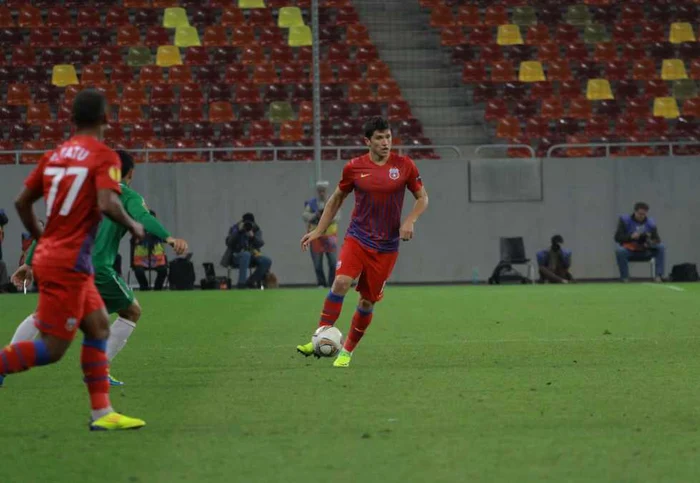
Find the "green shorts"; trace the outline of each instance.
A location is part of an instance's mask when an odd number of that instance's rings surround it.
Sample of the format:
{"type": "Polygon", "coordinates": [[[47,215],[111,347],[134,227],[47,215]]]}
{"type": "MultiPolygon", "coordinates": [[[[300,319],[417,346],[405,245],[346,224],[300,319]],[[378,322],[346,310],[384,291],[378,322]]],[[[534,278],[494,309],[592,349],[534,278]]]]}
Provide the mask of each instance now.
{"type": "Polygon", "coordinates": [[[134,302],[135,298],[134,292],[130,289],[124,280],[112,268],[107,269],[98,269],[95,273],[95,281],[98,291],[102,298],[106,306],[108,313],[114,313],[127,308],[134,302]]]}

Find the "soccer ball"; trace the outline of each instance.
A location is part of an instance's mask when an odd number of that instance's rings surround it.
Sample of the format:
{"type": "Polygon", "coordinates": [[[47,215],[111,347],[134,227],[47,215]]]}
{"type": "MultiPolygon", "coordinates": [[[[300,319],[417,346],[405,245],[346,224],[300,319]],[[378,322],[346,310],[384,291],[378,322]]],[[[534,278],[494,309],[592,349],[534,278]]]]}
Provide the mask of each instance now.
{"type": "Polygon", "coordinates": [[[332,357],[338,354],[342,347],[342,333],[337,328],[330,326],[324,326],[318,328],[312,336],[313,349],[315,354],[320,357],[332,357]]]}

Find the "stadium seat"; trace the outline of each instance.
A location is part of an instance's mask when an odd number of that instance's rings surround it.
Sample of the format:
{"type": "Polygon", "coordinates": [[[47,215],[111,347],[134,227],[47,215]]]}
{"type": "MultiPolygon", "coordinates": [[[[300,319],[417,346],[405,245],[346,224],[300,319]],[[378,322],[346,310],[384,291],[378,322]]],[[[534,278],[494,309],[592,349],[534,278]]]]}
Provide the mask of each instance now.
{"type": "Polygon", "coordinates": [[[587,85],[586,97],[589,101],[608,100],[614,99],[610,83],[607,79],[589,79],[587,85]]]}
{"type": "MultiPolygon", "coordinates": [[[[95,89],[102,93],[106,98],[109,104],[116,104],[117,92],[115,84],[103,84],[101,85],[95,86],[95,89]],[[113,96],[107,95],[113,93],[113,96]]],[[[74,99],[81,90],[81,86],[76,85],[72,85],[66,87],[63,91],[63,103],[66,107],[71,108],[74,99]]],[[[59,110],[59,120],[61,120],[59,110]]],[[[68,119],[70,120],[70,115],[68,119]]]]}
{"type": "Polygon", "coordinates": [[[372,89],[371,85],[362,83],[353,83],[349,85],[348,96],[348,100],[352,103],[365,103],[374,101],[374,93],[372,89]]]}
{"type": "Polygon", "coordinates": [[[151,26],[146,29],[144,44],[149,47],[157,47],[161,45],[165,45],[171,43],[170,39],[171,35],[170,31],[161,26],[151,26]]]}
{"type": "Polygon", "coordinates": [[[229,45],[227,30],[225,26],[217,25],[205,27],[204,33],[202,39],[202,45],[209,47],[225,46],[229,45]]]}
{"type": "Polygon", "coordinates": [[[40,27],[42,28],[36,28],[31,30],[29,34],[29,46],[38,48],[55,47],[56,43],[54,39],[52,29],[46,28],[40,27]]]}
{"type": "Polygon", "coordinates": [[[61,142],[66,138],[64,130],[65,124],[58,122],[46,122],[48,123],[43,123],[40,132],[40,138],[46,141],[47,143],[55,145],[61,142]]]}
{"type": "Polygon", "coordinates": [[[645,43],[660,42],[665,42],[667,39],[665,30],[664,26],[658,23],[647,23],[642,24],[642,28],[641,32],[640,37],[641,42],[645,43]]]}
{"type": "Polygon", "coordinates": [[[52,121],[50,107],[47,103],[41,103],[39,104],[32,104],[28,106],[27,111],[27,123],[31,125],[42,125],[48,123],[52,121]]]}
{"type": "Polygon", "coordinates": [[[682,112],[683,116],[687,116],[700,118],[700,98],[696,97],[696,98],[687,99],[683,104],[682,112]]]}
{"type": "Polygon", "coordinates": [[[156,60],[156,64],[162,67],[169,67],[182,64],[182,61],[179,48],[175,46],[159,46],[157,51],[156,60]]]}
{"type": "Polygon", "coordinates": [[[117,45],[124,47],[128,47],[141,45],[141,37],[140,30],[138,27],[131,25],[123,25],[118,28],[116,41],[117,45]]]}
{"type": "Polygon", "coordinates": [[[263,26],[258,29],[258,42],[261,46],[266,47],[272,47],[277,45],[281,45],[286,43],[285,38],[283,34],[283,30],[275,26],[271,26],[263,26]]]}
{"type": "Polygon", "coordinates": [[[18,26],[22,28],[35,28],[43,26],[43,22],[41,12],[41,10],[36,7],[29,5],[25,5],[20,8],[18,14],[18,26]]]}
{"type": "Polygon", "coordinates": [[[484,119],[488,122],[493,122],[498,120],[508,115],[508,107],[506,103],[503,99],[492,99],[486,102],[484,114],[484,119]]]}
{"type": "Polygon", "coordinates": [[[358,46],[356,50],[355,61],[361,64],[367,64],[379,60],[379,54],[376,47],[372,45],[358,46]]]}
{"type": "Polygon", "coordinates": [[[229,84],[221,83],[212,83],[209,87],[209,102],[223,102],[221,101],[229,102],[232,98],[232,89],[229,84]]]}
{"type": "Polygon", "coordinates": [[[177,27],[175,34],[175,39],[174,44],[178,47],[187,47],[200,46],[201,43],[198,32],[196,27],[188,26],[177,27]]]}
{"type": "Polygon", "coordinates": [[[389,121],[399,121],[404,119],[413,118],[409,104],[405,101],[398,101],[389,104],[387,111],[387,117],[389,121]]]}
{"type": "Polygon", "coordinates": [[[251,45],[244,48],[241,57],[241,63],[247,65],[253,65],[262,64],[266,63],[265,52],[261,45],[251,45]]]}
{"type": "Polygon", "coordinates": [[[286,121],[290,121],[295,119],[295,114],[293,109],[290,103],[286,101],[275,101],[270,104],[269,113],[269,118],[271,122],[276,123],[280,123],[286,121]]]}
{"type": "Polygon", "coordinates": [[[231,45],[242,47],[255,44],[256,41],[254,28],[252,26],[244,25],[238,25],[233,28],[232,32],[231,45]]]}
{"type": "Polygon", "coordinates": [[[298,121],[305,123],[309,123],[313,122],[313,103],[308,101],[304,101],[298,104],[298,112],[297,117],[298,121]]]}
{"type": "Polygon", "coordinates": [[[244,24],[246,20],[243,13],[240,9],[230,6],[226,6],[222,11],[220,19],[220,24],[225,27],[233,27],[238,26],[244,24]]]}
{"type": "Polygon", "coordinates": [[[694,60],[700,59],[700,42],[686,42],[678,45],[678,57],[684,60],[688,60],[692,62],[694,60]]]}
{"type": "Polygon", "coordinates": [[[644,86],[644,94],[646,98],[651,99],[657,97],[665,97],[669,96],[668,83],[662,80],[656,79],[645,81],[644,86]]]}
{"type": "Polygon", "coordinates": [[[179,121],[182,123],[188,123],[201,122],[205,120],[205,118],[202,111],[201,104],[181,104],[179,111],[179,121]]]}
{"type": "Polygon", "coordinates": [[[58,45],[62,46],[63,48],[68,47],[83,47],[83,40],[82,35],[79,29],[70,27],[72,28],[60,28],[58,36],[58,45]]]}
{"type": "Polygon", "coordinates": [[[377,85],[377,91],[376,100],[380,102],[394,102],[402,99],[401,91],[398,85],[394,82],[385,82],[377,85]]]}
{"type": "Polygon", "coordinates": [[[468,36],[468,40],[470,44],[475,45],[488,45],[494,43],[494,41],[491,27],[483,26],[477,26],[472,29],[471,30],[468,36]]]}
{"type": "Polygon", "coordinates": [[[523,40],[521,34],[519,26],[514,24],[507,24],[503,25],[499,25],[497,35],[497,44],[502,46],[507,45],[518,45],[523,44],[523,40]]]}
{"type": "Polygon", "coordinates": [[[494,27],[502,25],[509,23],[507,9],[502,5],[490,5],[485,9],[484,14],[484,24],[488,26],[494,27]]]}
{"type": "Polygon", "coordinates": [[[457,13],[456,24],[461,27],[471,27],[476,26],[481,24],[479,9],[479,7],[475,5],[459,5],[457,13]]]}
{"type": "Polygon", "coordinates": [[[173,113],[172,107],[170,104],[164,105],[159,104],[155,105],[152,103],[149,114],[149,121],[160,124],[168,122],[172,122],[174,118],[173,113]]]}
{"type": "Polygon", "coordinates": [[[80,80],[82,85],[88,86],[91,85],[98,85],[107,83],[107,79],[102,65],[98,64],[91,64],[83,66],[80,80]]]}
{"type": "Polygon", "coordinates": [[[330,120],[342,121],[343,120],[349,119],[352,115],[351,111],[348,105],[344,102],[331,102],[328,108],[328,114],[327,118],[330,120]]]}
{"type": "Polygon", "coordinates": [[[498,121],[496,129],[496,137],[502,139],[508,140],[519,137],[521,134],[521,129],[520,124],[518,119],[512,116],[506,116],[498,121]]]}
{"type": "Polygon", "coordinates": [[[678,105],[675,98],[671,97],[659,97],[654,99],[654,103],[653,114],[656,117],[662,117],[668,119],[674,119],[680,116],[678,105]]]}
{"type": "Polygon", "coordinates": [[[304,25],[304,21],[301,10],[297,7],[291,6],[286,6],[279,9],[277,26],[281,28],[289,28],[304,25]]]}
{"type": "Polygon", "coordinates": [[[541,105],[541,109],[540,114],[543,119],[552,120],[561,118],[564,112],[562,104],[561,99],[555,97],[543,99],[541,105]]]}
{"type": "Polygon", "coordinates": [[[278,82],[277,72],[273,65],[266,64],[259,64],[254,67],[253,76],[253,81],[258,84],[273,84],[278,82]]]}
{"type": "Polygon", "coordinates": [[[669,41],[674,44],[678,44],[686,42],[695,42],[696,38],[694,34],[693,29],[691,24],[687,22],[676,22],[671,24],[669,34],[669,41]]]}
{"type": "Polygon", "coordinates": [[[146,47],[136,47],[132,46],[129,50],[126,61],[127,65],[134,67],[140,67],[146,65],[152,64],[152,54],[150,48],[146,47]]]}
{"type": "Polygon", "coordinates": [[[572,98],[569,104],[569,109],[568,116],[574,119],[590,119],[592,116],[592,108],[591,104],[587,99],[583,98],[572,98]]]}
{"type": "Polygon", "coordinates": [[[565,21],[569,24],[577,26],[584,26],[590,23],[592,20],[590,13],[587,6],[578,4],[580,5],[570,5],[567,10],[565,17],[565,21]]]}
{"type": "Polygon", "coordinates": [[[152,9],[139,9],[134,11],[132,23],[140,27],[146,27],[155,25],[159,24],[160,12],[152,9]]]}
{"type": "Polygon", "coordinates": [[[583,44],[578,42],[572,42],[565,45],[564,50],[565,54],[564,57],[569,61],[575,61],[582,62],[588,59],[588,51],[587,47],[583,44]]]}
{"type": "Polygon", "coordinates": [[[204,104],[204,96],[202,90],[202,86],[196,83],[188,83],[180,86],[180,102],[183,104],[187,104],[196,105],[200,106],[204,104]]]}
{"type": "Polygon", "coordinates": [[[0,5],[0,28],[15,28],[15,22],[12,15],[12,12],[8,6],[4,5],[0,5]]]}
{"type": "Polygon", "coordinates": [[[665,59],[675,57],[675,49],[673,45],[667,42],[655,42],[648,45],[647,49],[650,55],[649,56],[657,61],[665,59]]]}
{"type": "Polygon", "coordinates": [[[502,61],[494,62],[491,66],[491,78],[492,82],[499,83],[511,82],[516,80],[516,76],[515,71],[513,65],[510,61],[504,60],[506,61],[502,61]]]}
{"type": "MultiPolygon", "coordinates": [[[[189,66],[201,66],[208,65],[210,61],[209,54],[207,47],[194,46],[186,49],[185,54],[185,63],[189,66]]],[[[216,52],[221,48],[225,49],[225,47],[220,47],[213,50],[216,52]]]]}
{"type": "Polygon", "coordinates": [[[697,86],[694,80],[688,79],[681,80],[673,81],[672,96],[679,101],[683,101],[689,99],[694,98],[698,96],[698,91],[697,86]]]}
{"type": "Polygon", "coordinates": [[[301,141],[304,137],[304,132],[303,123],[296,121],[287,121],[282,123],[280,127],[280,140],[288,142],[301,141]]]}
{"type": "MultiPolygon", "coordinates": [[[[123,85],[120,100],[120,104],[125,105],[144,105],[148,104],[148,97],[145,89],[143,85],[139,83],[132,83],[130,84],[123,85]]],[[[125,121],[119,121],[123,123],[125,121]]]]}
{"type": "Polygon", "coordinates": [[[42,156],[47,147],[43,140],[30,140],[30,141],[23,143],[22,150],[26,152],[22,153],[20,160],[20,164],[37,164],[42,156]],[[41,153],[29,153],[25,151],[42,151],[41,153]]]}
{"type": "Polygon", "coordinates": [[[362,77],[362,72],[359,65],[353,63],[351,64],[342,64],[339,66],[337,80],[341,83],[350,83],[357,82],[361,81],[362,77]]]}
{"type": "Polygon", "coordinates": [[[15,83],[8,86],[6,102],[8,105],[17,106],[22,106],[30,104],[31,100],[30,90],[28,85],[24,84],[15,83]]]}
{"type": "Polygon", "coordinates": [[[612,27],[612,41],[618,43],[624,43],[628,42],[633,43],[636,41],[637,34],[634,25],[630,24],[619,23],[615,23],[612,27]]]}
{"type": "Polygon", "coordinates": [[[142,111],[142,107],[139,105],[122,104],[119,109],[118,120],[119,124],[133,124],[141,122],[144,120],[143,112],[142,111]]]}
{"type": "Polygon", "coordinates": [[[73,65],[54,65],[52,72],[52,84],[56,86],[63,87],[70,85],[79,84],[76,71],[73,65]]]}
{"type": "Polygon", "coordinates": [[[466,43],[467,39],[461,26],[456,26],[454,27],[446,27],[441,30],[441,46],[459,46],[466,43]]]}
{"type": "Polygon", "coordinates": [[[210,121],[207,123],[203,122],[199,122],[192,125],[191,134],[192,139],[202,142],[203,141],[210,141],[215,139],[215,135],[213,127],[210,121]]]}
{"type": "Polygon", "coordinates": [[[670,80],[674,80],[687,79],[688,77],[683,61],[680,59],[664,59],[662,65],[661,74],[661,78],[666,81],[670,80]]]}
{"type": "Polygon", "coordinates": [[[613,61],[617,59],[617,46],[610,42],[602,42],[595,45],[594,50],[593,59],[599,62],[604,62],[613,61]]]}
{"type": "Polygon", "coordinates": [[[187,65],[174,65],[168,69],[168,83],[173,84],[188,84],[193,82],[192,73],[191,68],[187,65]]]}
{"type": "Polygon", "coordinates": [[[610,40],[606,29],[604,25],[595,23],[593,24],[589,24],[584,27],[584,34],[583,39],[586,44],[594,44],[602,42],[606,42],[610,40]]]}
{"type": "Polygon", "coordinates": [[[150,123],[146,122],[136,122],[131,128],[131,140],[138,143],[143,143],[155,138],[155,134],[153,129],[150,123]]]}
{"type": "Polygon", "coordinates": [[[512,15],[512,23],[521,27],[529,27],[537,24],[537,18],[535,9],[531,6],[517,6],[513,8],[512,15]]]}
{"type": "Polygon", "coordinates": [[[291,47],[295,47],[308,46],[312,45],[312,36],[311,31],[309,27],[305,25],[302,26],[292,27],[289,30],[288,43],[291,47]]]}
{"type": "MultiPolygon", "coordinates": [[[[326,62],[322,62],[319,67],[319,73],[321,84],[332,84],[337,82],[333,68],[330,64],[326,62]]],[[[313,83],[313,71],[310,71],[308,81],[313,83]]]]}
{"type": "Polygon", "coordinates": [[[364,25],[357,23],[359,24],[353,24],[348,26],[345,36],[345,42],[349,45],[359,46],[364,45],[371,45],[372,42],[369,37],[369,33],[364,25]]]}
{"type": "Polygon", "coordinates": [[[222,101],[219,101],[210,103],[209,108],[209,121],[213,123],[225,123],[234,121],[235,117],[232,106],[230,102],[222,101]]]}
{"type": "Polygon", "coordinates": [[[391,74],[387,65],[382,61],[376,61],[368,65],[366,75],[366,81],[372,83],[376,83],[385,82],[391,78],[391,74]]]}
{"type": "Polygon", "coordinates": [[[525,43],[529,45],[539,45],[550,41],[550,33],[549,29],[547,25],[538,24],[529,27],[526,33],[525,43]]]}
{"type": "Polygon", "coordinates": [[[524,61],[520,63],[519,74],[519,81],[524,82],[541,82],[546,80],[542,64],[538,61],[524,61]]]}
{"type": "Polygon", "coordinates": [[[579,40],[579,32],[577,28],[571,25],[565,24],[560,24],[555,27],[555,40],[560,43],[568,43],[575,42],[579,40]]]}
{"type": "Polygon", "coordinates": [[[231,84],[245,83],[249,81],[249,77],[247,67],[242,65],[236,64],[231,64],[226,66],[224,74],[224,82],[231,84]]]}
{"type": "Polygon", "coordinates": [[[433,8],[430,13],[430,26],[434,28],[450,27],[456,24],[456,20],[453,15],[452,7],[445,5],[438,5],[433,8]]]}
{"type": "Polygon", "coordinates": [[[531,99],[538,100],[552,97],[554,94],[554,86],[552,82],[545,81],[543,82],[534,82],[530,84],[530,92],[529,96],[531,99]]]}
{"type": "Polygon", "coordinates": [[[190,26],[186,10],[180,7],[173,7],[169,8],[166,8],[164,13],[162,26],[166,28],[172,29],[176,29],[182,27],[186,27],[190,26]]]}
{"type": "Polygon", "coordinates": [[[538,50],[537,57],[539,61],[544,62],[557,62],[562,60],[560,53],[560,44],[556,42],[546,42],[538,45],[538,50]]]}
{"type": "Polygon", "coordinates": [[[647,80],[656,79],[657,77],[656,67],[654,61],[650,59],[643,59],[633,62],[632,76],[634,80],[647,80]]]}
{"type": "Polygon", "coordinates": [[[253,104],[260,103],[261,99],[258,87],[252,84],[239,84],[236,89],[235,102],[241,104],[253,104]]]}
{"type": "Polygon", "coordinates": [[[274,129],[272,125],[269,121],[263,120],[258,120],[251,123],[249,136],[252,141],[257,142],[262,142],[274,138],[274,129]]]}
{"type": "Polygon", "coordinates": [[[553,61],[547,64],[547,78],[551,81],[558,81],[571,80],[573,77],[570,66],[568,61],[553,61]]]}

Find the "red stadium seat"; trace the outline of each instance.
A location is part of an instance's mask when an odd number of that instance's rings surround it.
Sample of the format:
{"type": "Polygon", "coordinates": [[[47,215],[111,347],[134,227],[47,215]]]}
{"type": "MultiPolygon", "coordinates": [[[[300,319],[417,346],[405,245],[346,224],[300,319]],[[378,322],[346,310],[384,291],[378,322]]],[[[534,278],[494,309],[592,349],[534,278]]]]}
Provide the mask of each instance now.
{"type": "Polygon", "coordinates": [[[22,106],[30,104],[31,100],[30,90],[28,85],[24,84],[15,83],[8,86],[7,97],[6,101],[8,105],[22,106]]]}
{"type": "Polygon", "coordinates": [[[201,122],[205,120],[202,110],[201,104],[181,104],[179,112],[179,121],[182,123],[186,123],[201,122]]]}
{"type": "Polygon", "coordinates": [[[272,125],[269,121],[263,120],[251,122],[250,131],[250,138],[255,142],[259,142],[274,138],[274,129],[272,125]]]}
{"type": "Polygon", "coordinates": [[[289,142],[298,141],[304,139],[304,131],[303,124],[298,121],[288,121],[282,123],[280,127],[280,140],[289,142]]]}
{"type": "Polygon", "coordinates": [[[184,104],[200,105],[204,104],[204,96],[200,85],[196,83],[188,83],[180,86],[180,102],[184,104]]]}
{"type": "Polygon", "coordinates": [[[253,84],[241,84],[237,86],[235,97],[235,102],[237,103],[244,104],[257,103],[261,102],[260,94],[257,86],[253,84]]]}
{"type": "Polygon", "coordinates": [[[485,26],[476,26],[470,31],[468,38],[470,44],[477,45],[488,45],[494,43],[493,32],[491,27],[485,26]]]}
{"type": "Polygon", "coordinates": [[[563,114],[563,108],[562,104],[561,99],[554,97],[547,99],[543,99],[541,105],[541,116],[543,119],[552,120],[561,118],[563,114]]]}
{"type": "Polygon", "coordinates": [[[225,82],[230,84],[247,83],[249,80],[249,76],[247,67],[240,65],[234,64],[226,66],[224,77],[225,82]]]}
{"type": "Polygon", "coordinates": [[[173,112],[172,105],[168,104],[153,104],[153,101],[150,108],[149,116],[149,120],[154,123],[160,124],[168,122],[172,122],[174,118],[173,112]]]}
{"type": "Polygon", "coordinates": [[[202,83],[206,84],[210,84],[217,83],[221,80],[221,76],[223,72],[223,70],[214,65],[204,65],[199,67],[195,73],[195,80],[202,83]]]}
{"type": "Polygon", "coordinates": [[[484,118],[487,122],[493,122],[498,120],[508,115],[508,108],[506,102],[502,99],[491,99],[486,104],[484,118]]]}
{"type": "Polygon", "coordinates": [[[58,122],[49,122],[42,125],[40,133],[40,138],[46,142],[51,145],[56,145],[65,140],[66,139],[65,130],[65,124],[58,122]]]}
{"type": "Polygon", "coordinates": [[[361,81],[362,77],[362,73],[358,64],[340,64],[338,71],[338,82],[343,83],[350,83],[357,82],[361,81]]]}
{"type": "Polygon", "coordinates": [[[15,22],[12,16],[12,12],[11,12],[10,8],[4,5],[0,5],[0,28],[15,28],[15,22]]]}
{"type": "Polygon", "coordinates": [[[253,26],[247,25],[238,25],[233,28],[232,35],[231,43],[233,46],[244,47],[250,45],[254,45],[256,41],[255,38],[255,32],[253,26]]]}
{"type": "Polygon", "coordinates": [[[52,121],[51,113],[49,104],[44,103],[34,104],[28,106],[27,113],[27,123],[31,125],[42,125],[48,123],[52,121]]]}
{"type": "Polygon", "coordinates": [[[177,99],[174,90],[172,86],[167,84],[157,84],[152,86],[151,93],[151,100],[150,98],[151,105],[171,105],[176,103],[177,99]]]}
{"type": "Polygon", "coordinates": [[[573,77],[568,60],[562,61],[553,61],[547,64],[547,79],[551,81],[558,81],[571,80],[573,77]]]}
{"type": "Polygon", "coordinates": [[[118,120],[120,124],[133,124],[141,122],[144,120],[142,109],[143,108],[139,105],[122,104],[119,110],[118,120]]]}
{"type": "Polygon", "coordinates": [[[221,25],[214,25],[212,26],[206,27],[201,41],[203,46],[225,46],[229,45],[227,30],[225,26],[221,25]]]}
{"type": "Polygon", "coordinates": [[[122,7],[117,6],[110,8],[107,12],[104,23],[105,27],[112,27],[112,28],[130,24],[129,16],[127,11],[122,7]]]}
{"type": "Polygon", "coordinates": [[[430,19],[430,26],[434,28],[448,27],[456,24],[456,20],[453,14],[452,7],[444,5],[440,5],[435,7],[431,10],[430,19]]]}
{"type": "Polygon", "coordinates": [[[39,9],[30,5],[25,5],[20,8],[18,14],[18,26],[22,28],[34,28],[41,27],[43,24],[41,13],[39,9]]]}
{"type": "Polygon", "coordinates": [[[402,99],[401,91],[398,85],[394,82],[387,82],[377,85],[377,93],[376,100],[380,102],[395,102],[402,99]]]}
{"type": "Polygon", "coordinates": [[[654,61],[650,59],[643,59],[637,61],[633,63],[633,73],[632,75],[635,80],[650,80],[658,78],[656,67],[654,61]]]}
{"type": "Polygon", "coordinates": [[[200,142],[205,141],[210,141],[215,139],[214,129],[210,123],[206,122],[200,122],[193,124],[191,134],[193,139],[200,142]]]}
{"type": "Polygon", "coordinates": [[[517,118],[510,116],[506,116],[498,121],[496,132],[496,137],[503,139],[512,139],[517,137],[521,135],[521,131],[520,124],[517,118]]]}
{"type": "Polygon", "coordinates": [[[302,66],[294,65],[290,65],[288,64],[283,66],[281,71],[280,78],[280,82],[284,84],[292,84],[296,83],[303,82],[307,79],[307,75],[304,71],[302,66]]]}
{"type": "Polygon", "coordinates": [[[366,81],[372,83],[376,83],[385,82],[391,79],[391,74],[387,65],[382,61],[376,61],[370,64],[369,64],[367,68],[366,81]]]}
{"type": "Polygon", "coordinates": [[[168,82],[171,84],[189,84],[193,82],[191,68],[187,65],[175,65],[170,67],[168,73],[168,82]]]}
{"type": "Polygon", "coordinates": [[[152,26],[146,29],[144,45],[152,47],[157,47],[163,45],[167,45],[171,44],[170,36],[170,32],[164,28],[159,26],[152,26]]]}
{"type": "Polygon", "coordinates": [[[527,31],[525,36],[525,40],[526,44],[533,45],[538,45],[549,42],[551,41],[549,27],[546,25],[541,23],[536,25],[530,26],[527,31]]]}
{"type": "Polygon", "coordinates": [[[279,45],[283,45],[286,41],[286,39],[282,34],[282,30],[275,26],[264,26],[259,29],[258,43],[264,47],[270,47],[279,45]]]}
{"type": "Polygon", "coordinates": [[[216,102],[212,102],[209,106],[209,121],[213,123],[224,123],[231,122],[235,120],[235,116],[232,107],[230,103],[225,101],[220,101],[216,102]]]}
{"type": "Polygon", "coordinates": [[[148,98],[144,87],[142,84],[134,83],[123,85],[122,94],[120,99],[122,105],[126,104],[131,105],[143,105],[148,104],[148,98]]]}
{"type": "Polygon", "coordinates": [[[209,64],[210,61],[209,54],[207,47],[193,46],[187,48],[185,54],[185,64],[189,66],[201,66],[209,64]]]}
{"type": "Polygon", "coordinates": [[[557,62],[562,60],[560,50],[560,44],[555,42],[544,42],[538,46],[538,59],[542,62],[557,62]]]}
{"type": "Polygon", "coordinates": [[[390,103],[388,107],[388,113],[387,118],[391,121],[396,121],[413,117],[411,112],[410,107],[407,102],[403,101],[399,101],[394,103],[390,103]]]}
{"type": "Polygon", "coordinates": [[[117,31],[117,45],[124,47],[136,46],[141,45],[141,37],[140,30],[138,27],[131,25],[125,25],[120,27],[117,31]]]}
{"type": "Polygon", "coordinates": [[[552,97],[554,92],[553,85],[551,82],[536,82],[531,84],[530,91],[530,98],[537,100],[552,97]]]}
{"type": "Polygon", "coordinates": [[[244,24],[246,21],[245,17],[243,13],[240,9],[228,5],[228,6],[224,8],[221,15],[220,24],[225,27],[236,27],[244,24]]]}
{"type": "Polygon", "coordinates": [[[265,105],[258,103],[253,104],[241,104],[239,107],[239,120],[244,121],[251,121],[260,120],[265,117],[265,105]]]}
{"type": "Polygon", "coordinates": [[[346,33],[346,44],[354,46],[368,46],[372,45],[367,28],[361,24],[352,24],[348,25],[346,33]]]}
{"type": "Polygon", "coordinates": [[[492,82],[501,83],[516,81],[517,78],[513,64],[509,61],[499,61],[491,64],[491,78],[492,82]]]}

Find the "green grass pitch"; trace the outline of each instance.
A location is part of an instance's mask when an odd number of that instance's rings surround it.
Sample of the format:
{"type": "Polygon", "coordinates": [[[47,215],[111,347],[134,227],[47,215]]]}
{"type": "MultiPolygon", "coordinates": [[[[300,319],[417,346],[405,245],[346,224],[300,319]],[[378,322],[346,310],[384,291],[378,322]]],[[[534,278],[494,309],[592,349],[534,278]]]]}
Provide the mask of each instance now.
{"type": "MultiPolygon", "coordinates": [[[[308,341],[315,327],[325,293],[317,289],[141,294],[144,318],[111,370],[128,385],[112,392],[114,406],[124,413],[144,418],[149,425],[139,432],[95,433],[87,432],[88,404],[78,364],[78,343],[59,365],[9,377],[0,393],[0,482],[318,482],[608,482],[698,481],[699,470],[700,285],[604,284],[599,285],[478,287],[390,287],[375,311],[374,321],[347,371],[331,367],[332,360],[305,359],[294,352],[296,344],[308,341]]],[[[35,296],[0,296],[0,339],[8,341],[17,323],[34,309],[35,296]]],[[[357,295],[349,294],[338,327],[346,334],[357,295]]]]}

